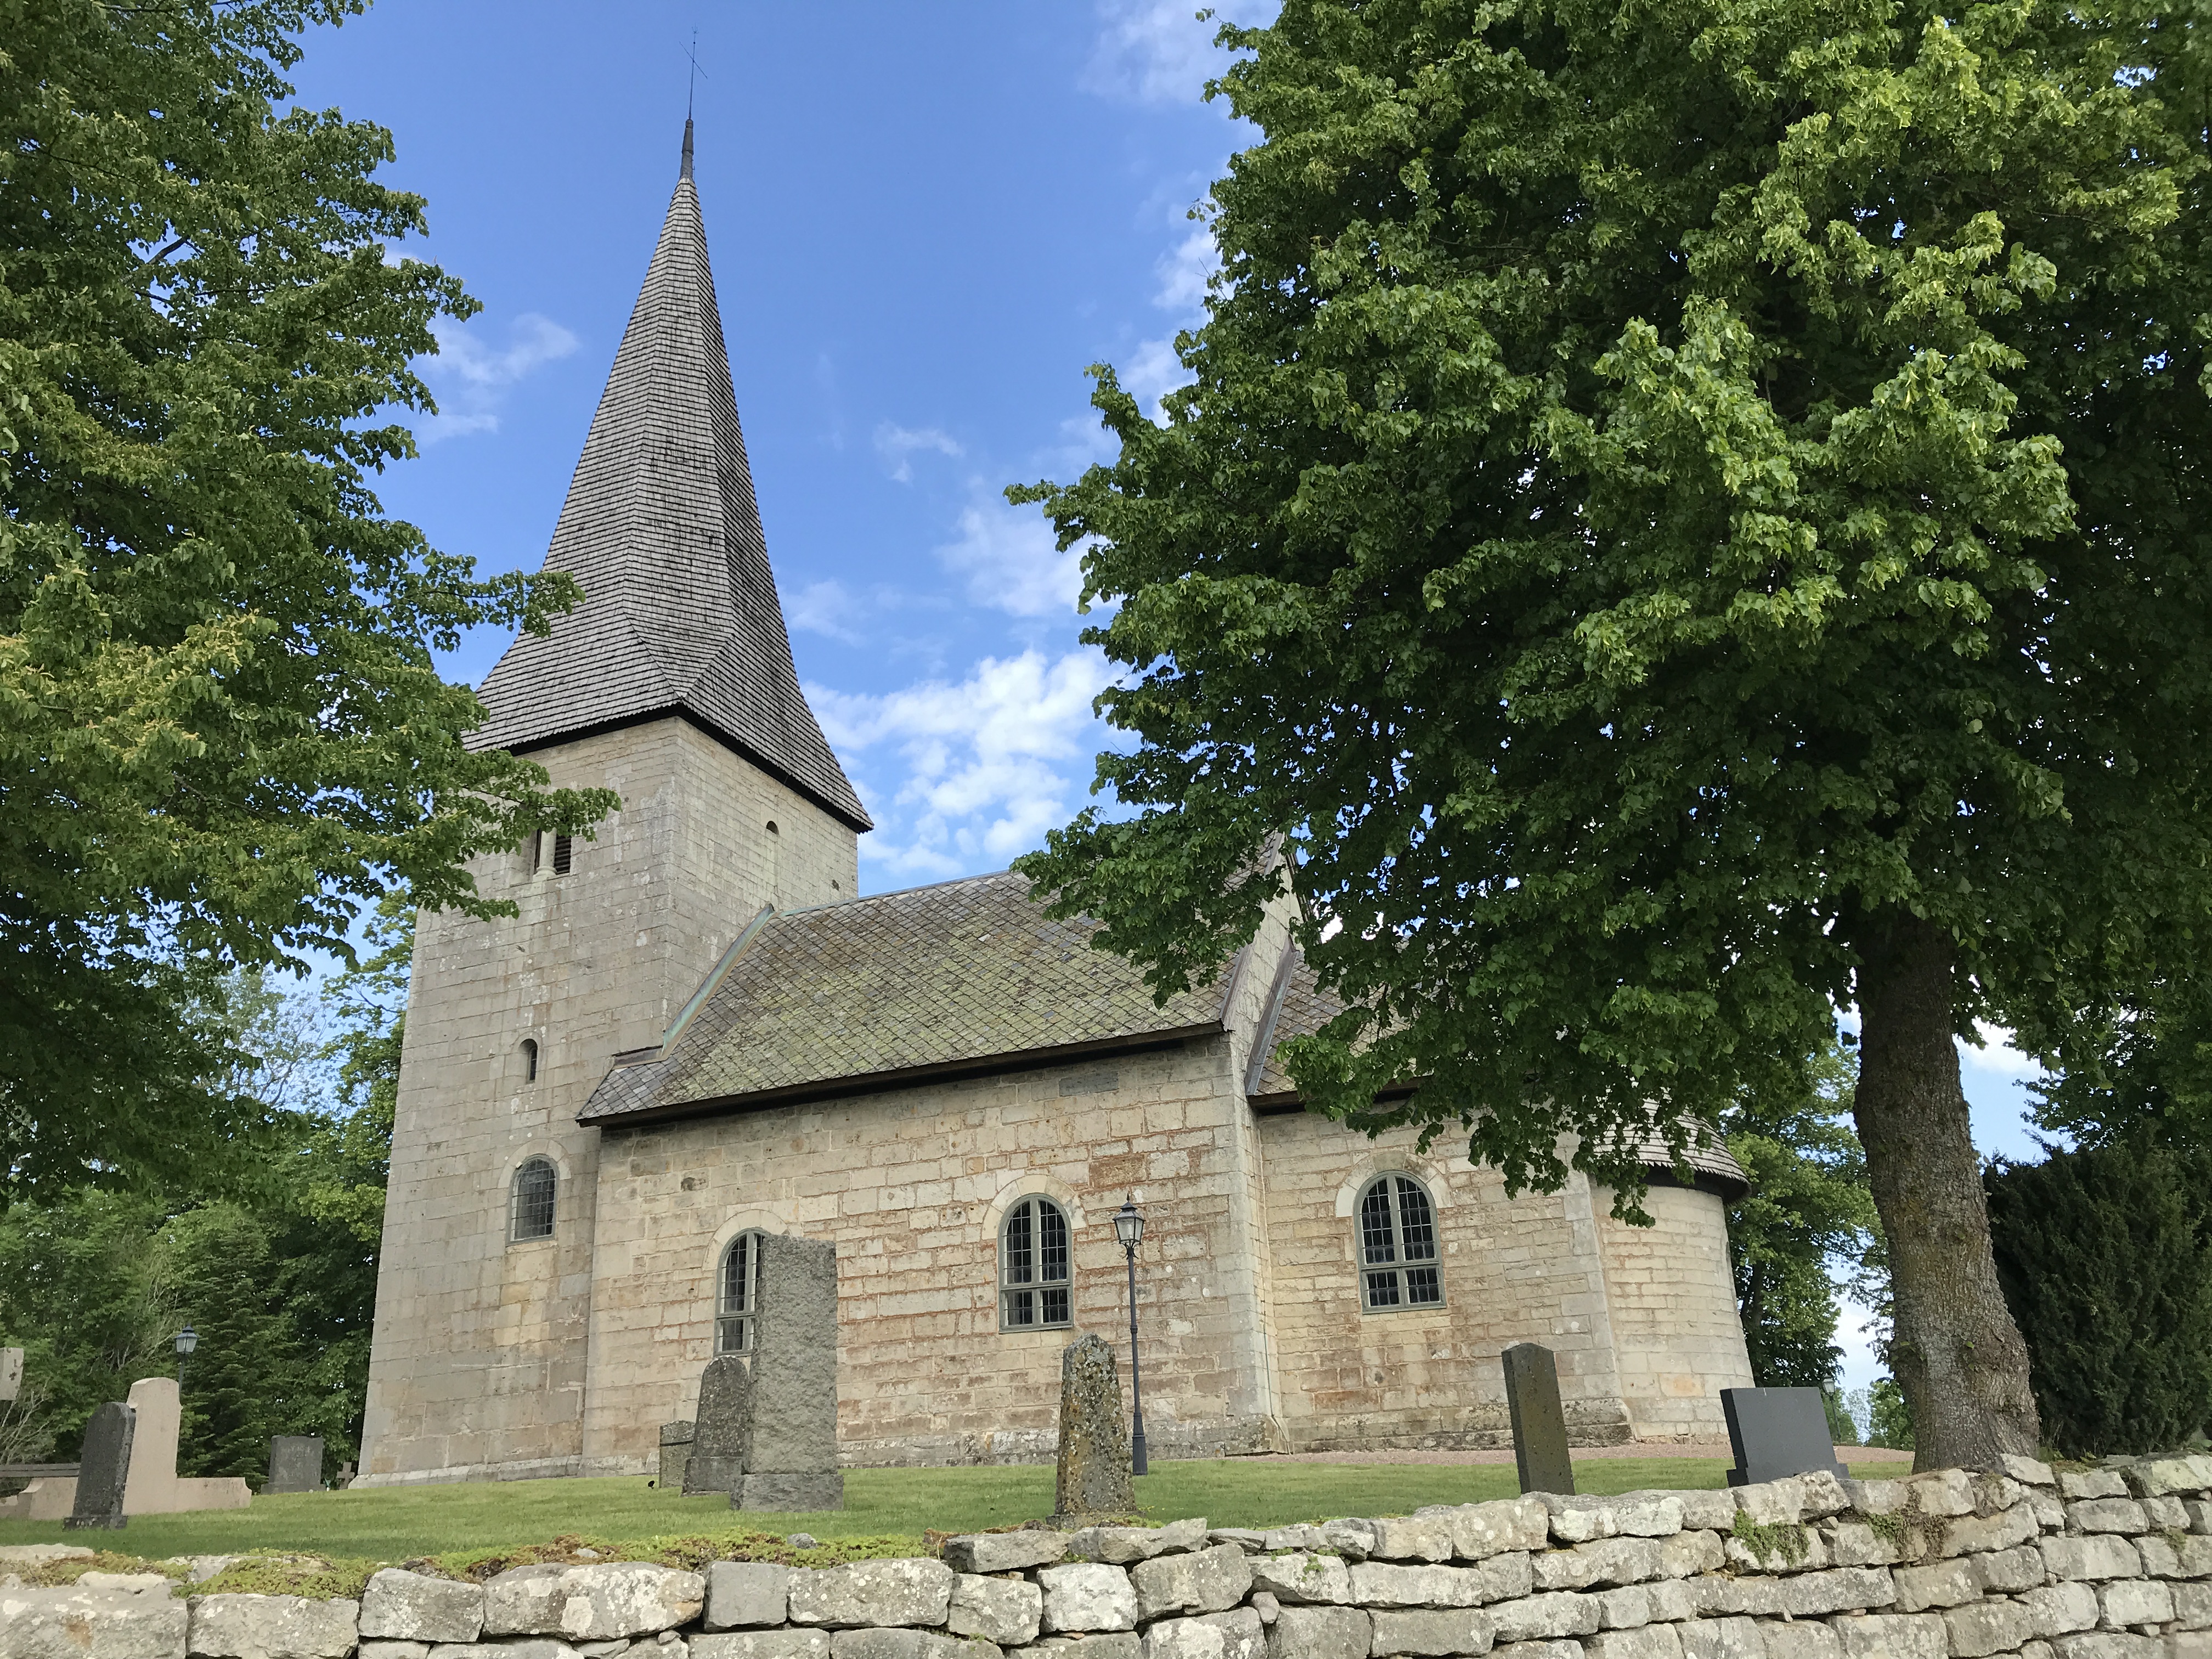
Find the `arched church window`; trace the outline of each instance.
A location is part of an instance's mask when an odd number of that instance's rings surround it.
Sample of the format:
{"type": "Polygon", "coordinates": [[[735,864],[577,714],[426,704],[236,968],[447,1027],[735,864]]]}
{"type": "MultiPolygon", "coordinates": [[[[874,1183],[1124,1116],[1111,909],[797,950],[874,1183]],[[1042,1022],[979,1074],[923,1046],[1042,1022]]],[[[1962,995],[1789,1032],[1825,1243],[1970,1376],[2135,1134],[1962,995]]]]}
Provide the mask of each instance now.
{"type": "Polygon", "coordinates": [[[750,1352],[754,1346],[756,1321],[758,1314],[760,1243],[763,1236],[759,1231],[739,1233],[724,1249],[718,1277],[717,1310],[714,1351],[718,1354],[750,1352]]]}
{"type": "Polygon", "coordinates": [[[1002,1289],[1002,1328],[1010,1330],[1068,1326],[1071,1322],[1069,1226],[1064,1212],[1048,1198],[1033,1197],[1023,1199],[1010,1209],[1002,1225],[1000,1244],[1002,1289]]]}
{"type": "Polygon", "coordinates": [[[1370,1312],[1443,1303],[1434,1207],[1420,1182],[1401,1173],[1378,1176],[1364,1190],[1358,1208],[1363,1307],[1370,1312]]]}
{"type": "Polygon", "coordinates": [[[520,1046],[526,1083],[533,1083],[538,1079],[539,1060],[539,1046],[534,1039],[525,1038],[520,1046]]]}
{"type": "Polygon", "coordinates": [[[514,1243],[548,1238],[553,1235],[557,1176],[552,1163],[542,1157],[526,1159],[515,1172],[512,1189],[510,1237],[514,1243]]]}

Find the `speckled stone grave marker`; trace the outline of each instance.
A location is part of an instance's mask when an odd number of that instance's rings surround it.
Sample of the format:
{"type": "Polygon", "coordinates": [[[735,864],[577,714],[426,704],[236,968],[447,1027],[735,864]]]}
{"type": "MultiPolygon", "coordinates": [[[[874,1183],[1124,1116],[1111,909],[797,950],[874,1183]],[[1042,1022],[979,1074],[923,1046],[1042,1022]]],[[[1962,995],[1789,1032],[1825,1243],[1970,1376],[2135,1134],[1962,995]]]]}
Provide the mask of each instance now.
{"type": "Polygon", "coordinates": [[[1089,1334],[1067,1347],[1063,1352],[1054,1525],[1080,1525],[1100,1518],[1130,1516],[1137,1512],[1127,1418],[1113,1349],[1096,1334],[1089,1334]]]}
{"type": "Polygon", "coordinates": [[[696,1427],[694,1420],[678,1420],[661,1425],[659,1443],[659,1462],[656,1487],[665,1492],[681,1492],[684,1488],[686,1472],[694,1447],[696,1427]]]}
{"type": "Polygon", "coordinates": [[[263,1489],[264,1492],[279,1493],[313,1492],[321,1490],[325,1442],[321,1436],[277,1436],[271,1438],[268,1479],[263,1489]]]}
{"type": "Polygon", "coordinates": [[[1531,1342],[1507,1347],[1502,1357],[1520,1487],[1522,1493],[1542,1492],[1568,1495],[1576,1492],[1554,1356],[1551,1350],[1531,1342]]]}
{"type": "Polygon", "coordinates": [[[72,1514],[63,1522],[66,1528],[121,1529],[126,1525],[124,1501],[136,1425],[136,1411],[126,1403],[110,1401],[96,1408],[85,1429],[72,1514]]]}
{"type": "Polygon", "coordinates": [[[835,1245],[830,1242],[770,1234],[759,1243],[759,1312],[756,1323],[750,1432],[744,1449],[742,1481],[732,1493],[732,1506],[750,1510],[817,1511],[843,1509],[842,1474],[837,1462],[837,1281],[835,1245]]]}
{"type": "Polygon", "coordinates": [[[752,1427],[753,1381],[748,1358],[730,1353],[711,1360],[703,1371],[692,1440],[679,1481],[684,1495],[736,1492],[744,1474],[746,1446],[752,1427]]]}

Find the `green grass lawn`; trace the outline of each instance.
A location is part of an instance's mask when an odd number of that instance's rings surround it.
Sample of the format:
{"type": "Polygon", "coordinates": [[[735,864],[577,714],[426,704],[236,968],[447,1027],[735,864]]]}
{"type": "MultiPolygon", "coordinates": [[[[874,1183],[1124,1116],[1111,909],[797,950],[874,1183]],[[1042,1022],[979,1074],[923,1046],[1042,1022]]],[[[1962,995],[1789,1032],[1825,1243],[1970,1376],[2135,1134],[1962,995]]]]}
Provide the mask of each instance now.
{"type": "MultiPolygon", "coordinates": [[[[664,1495],[641,1477],[457,1484],[258,1497],[249,1510],[134,1518],[122,1534],[66,1534],[58,1523],[0,1522],[0,1544],[65,1541],[95,1545],[146,1558],[276,1549],[381,1561],[544,1541],[569,1533],[610,1543],[676,1536],[805,1531],[829,1539],[973,1530],[1013,1524],[1051,1513],[1054,1470],[1049,1466],[848,1470],[846,1510],[822,1515],[733,1513],[724,1498],[664,1495]]],[[[1347,1515],[1405,1514],[1421,1505],[1512,1497],[1517,1485],[1511,1465],[1312,1464],[1228,1459],[1162,1463],[1136,1484],[1142,1510],[1155,1522],[1201,1514],[1217,1526],[1261,1527],[1347,1515]]],[[[1717,1487],[1724,1482],[1724,1462],[1674,1459],[1578,1461],[1577,1482],[1583,1492],[1613,1492],[1644,1487],[1717,1487]]],[[[1861,1476],[1902,1474],[1894,1463],[1859,1466],[1861,1476]]]]}

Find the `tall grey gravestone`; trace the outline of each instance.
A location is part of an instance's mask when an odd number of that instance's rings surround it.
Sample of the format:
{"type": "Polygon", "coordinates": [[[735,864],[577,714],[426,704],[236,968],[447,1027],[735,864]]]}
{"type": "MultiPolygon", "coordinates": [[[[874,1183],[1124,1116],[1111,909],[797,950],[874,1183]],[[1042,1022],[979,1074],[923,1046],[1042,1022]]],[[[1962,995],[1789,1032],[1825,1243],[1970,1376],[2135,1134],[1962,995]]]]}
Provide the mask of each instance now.
{"type": "Polygon", "coordinates": [[[127,1403],[109,1401],[96,1408],[85,1429],[73,1513],[63,1522],[66,1528],[121,1529],[126,1525],[124,1502],[136,1425],[136,1410],[127,1403]]]}
{"type": "Polygon", "coordinates": [[[20,1347],[0,1348],[0,1402],[13,1401],[18,1398],[23,1375],[25,1350],[20,1347]]]}
{"type": "Polygon", "coordinates": [[[1502,1358],[1521,1492],[1571,1495],[1576,1492],[1554,1356],[1551,1350],[1529,1342],[1504,1349],[1502,1358]]]}
{"type": "MultiPolygon", "coordinates": [[[[750,1510],[817,1511],[843,1509],[843,1479],[837,1460],[837,1279],[835,1246],[830,1242],[769,1234],[759,1243],[759,1311],[755,1325],[750,1431],[743,1452],[743,1480],[732,1492],[732,1507],[750,1510]]],[[[695,1445],[695,1465],[702,1448],[695,1445]]]]}
{"type": "Polygon", "coordinates": [[[1086,1334],[1063,1352],[1054,1522],[1079,1525],[1091,1521],[1130,1516],[1137,1512],[1127,1425],[1113,1349],[1096,1334],[1086,1334]]]}
{"type": "Polygon", "coordinates": [[[262,1491],[268,1493],[290,1493],[320,1491],[323,1483],[322,1476],[325,1442],[320,1436],[277,1436],[271,1438],[268,1478],[262,1491]]]}
{"type": "Polygon", "coordinates": [[[1722,1389],[1721,1397],[1736,1466],[1727,1473],[1730,1486],[1759,1483],[1818,1470],[1831,1471],[1840,1479],[1849,1479],[1849,1470],[1835,1457],[1832,1435],[1820,1390],[1810,1388],[1740,1388],[1722,1389]]]}
{"type": "Polygon", "coordinates": [[[711,1360],[702,1374],[697,1412],[679,1485],[684,1494],[733,1493],[740,1486],[745,1468],[745,1454],[752,1425],[753,1378],[749,1358],[732,1353],[711,1360]]]}

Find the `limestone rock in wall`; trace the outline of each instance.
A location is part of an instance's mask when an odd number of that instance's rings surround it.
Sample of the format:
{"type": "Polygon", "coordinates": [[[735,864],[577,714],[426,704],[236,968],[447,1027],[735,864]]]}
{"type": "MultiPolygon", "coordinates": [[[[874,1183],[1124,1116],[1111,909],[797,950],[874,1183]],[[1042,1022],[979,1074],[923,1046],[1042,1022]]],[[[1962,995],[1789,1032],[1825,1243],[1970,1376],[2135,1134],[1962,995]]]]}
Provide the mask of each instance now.
{"type": "Polygon", "coordinates": [[[185,1659],[189,1614],[185,1602],[172,1598],[115,1591],[85,1590],[74,1586],[26,1589],[16,1584],[0,1589],[0,1651],[12,1659],[185,1659]]]}
{"type": "Polygon", "coordinates": [[[780,1564],[752,1562],[715,1562],[708,1565],[704,1576],[706,1583],[705,1625],[708,1632],[783,1625],[787,1618],[791,1569],[780,1564]]]}
{"type": "Polygon", "coordinates": [[[1033,1641],[1040,1632],[1042,1602],[1042,1590],[1032,1583],[963,1573],[956,1577],[946,1614],[946,1629],[955,1635],[977,1637],[1003,1646],[1020,1645],[1033,1641]]]}
{"type": "Polygon", "coordinates": [[[854,1627],[909,1627],[942,1625],[945,1621],[955,1577],[953,1571],[940,1561],[921,1559],[864,1560],[823,1570],[793,1570],[788,1589],[788,1618],[794,1624],[854,1627]]]}
{"type": "Polygon", "coordinates": [[[1267,1659],[1366,1659],[1370,1651],[1372,1628],[1369,1613],[1360,1608],[1325,1607],[1285,1607],[1267,1634],[1267,1659]]]}
{"type": "Polygon", "coordinates": [[[1103,1563],[1073,1562],[1040,1570],[1035,1576],[1042,1595],[1042,1628],[1046,1632],[1133,1632],[1137,1620],[1137,1600],[1127,1575],[1121,1568],[1103,1563]]]}
{"type": "Polygon", "coordinates": [[[1188,1554],[1165,1555],[1138,1564],[1128,1574],[1137,1598],[1139,1619],[1146,1620],[1173,1613],[1202,1613],[1225,1610],[1241,1602],[1253,1583],[1254,1571],[1240,1547],[1224,1544],[1188,1554]]]}
{"type": "Polygon", "coordinates": [[[1344,1605],[1353,1599],[1348,1565],[1337,1556],[1295,1552],[1284,1555],[1254,1557],[1252,1563],[1255,1587],[1289,1604],[1344,1605]]]}
{"type": "Polygon", "coordinates": [[[1012,1532],[957,1536],[946,1540],[942,1558],[955,1572],[982,1574],[1018,1571],[1054,1564],[1066,1556],[1072,1535],[1062,1532],[1026,1529],[1012,1532]]]}
{"type": "Polygon", "coordinates": [[[726,1634],[702,1634],[690,1638],[690,1659],[830,1659],[830,1635],[818,1627],[732,1632],[726,1634]]]}
{"type": "Polygon", "coordinates": [[[1149,1626],[1140,1639],[1140,1659],[1261,1659],[1265,1651],[1265,1632],[1258,1614],[1248,1607],[1191,1617],[1164,1620],[1149,1626]]]}
{"type": "Polygon", "coordinates": [[[1490,1651],[1494,1640],[1494,1624],[1487,1613],[1477,1609],[1376,1611],[1371,1613],[1370,1652],[1380,1659],[1391,1656],[1419,1656],[1425,1659],[1443,1656],[1483,1655],[1490,1651]]]}
{"type": "Polygon", "coordinates": [[[190,1598],[188,1653],[210,1659],[343,1659],[356,1649],[361,1603],[353,1600],[317,1601],[295,1595],[216,1595],[190,1598]]]}
{"type": "Polygon", "coordinates": [[[460,1583],[387,1567],[371,1576],[361,1598],[360,1634],[363,1639],[403,1640],[438,1644],[476,1643],[483,1627],[484,1592],[481,1584],[460,1583]]]}

